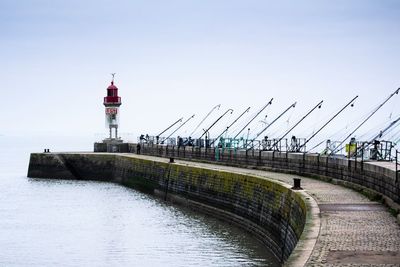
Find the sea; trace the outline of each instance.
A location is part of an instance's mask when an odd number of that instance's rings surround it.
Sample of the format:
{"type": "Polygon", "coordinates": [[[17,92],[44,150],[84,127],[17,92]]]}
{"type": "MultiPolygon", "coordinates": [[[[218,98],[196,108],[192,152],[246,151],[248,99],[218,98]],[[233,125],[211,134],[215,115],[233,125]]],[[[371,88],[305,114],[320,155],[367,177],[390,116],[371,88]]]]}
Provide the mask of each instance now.
{"type": "Polygon", "coordinates": [[[267,248],[245,231],[218,219],[164,201],[152,195],[147,194],[116,184],[104,182],[62,180],[56,179],[35,179],[27,177],[30,152],[40,152],[49,148],[51,152],[76,151],[92,151],[95,136],[72,137],[68,136],[0,136],[0,266],[171,266],[280,266],[267,248]]]}

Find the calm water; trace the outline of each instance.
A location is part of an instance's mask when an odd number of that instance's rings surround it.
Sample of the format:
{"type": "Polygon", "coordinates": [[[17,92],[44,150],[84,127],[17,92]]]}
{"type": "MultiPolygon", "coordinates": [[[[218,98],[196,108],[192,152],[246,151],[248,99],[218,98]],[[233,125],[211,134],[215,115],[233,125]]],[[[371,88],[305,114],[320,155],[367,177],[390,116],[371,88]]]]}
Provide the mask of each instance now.
{"type": "Polygon", "coordinates": [[[272,257],[261,244],[239,229],[213,218],[192,212],[184,208],[171,205],[151,196],[111,183],[34,179],[28,179],[26,175],[30,152],[40,152],[49,147],[52,151],[88,151],[92,149],[93,138],[13,138],[0,136],[0,266],[278,266],[272,257]]]}

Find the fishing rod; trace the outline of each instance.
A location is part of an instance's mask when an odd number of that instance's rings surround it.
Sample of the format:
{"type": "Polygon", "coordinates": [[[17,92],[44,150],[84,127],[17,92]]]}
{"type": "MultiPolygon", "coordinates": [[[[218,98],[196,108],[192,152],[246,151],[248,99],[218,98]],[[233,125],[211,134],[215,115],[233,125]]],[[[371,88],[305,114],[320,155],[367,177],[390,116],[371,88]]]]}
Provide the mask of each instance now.
{"type": "Polygon", "coordinates": [[[373,137],[369,143],[371,143],[375,140],[382,137],[383,135],[400,121],[400,115],[396,120],[392,121],[387,127],[379,132],[379,134],[377,134],[374,138],[373,137]]]}
{"type": "Polygon", "coordinates": [[[258,121],[264,124],[267,125],[268,123],[266,119],[268,115],[265,115],[264,120],[263,120],[258,121]]]}
{"type": "Polygon", "coordinates": [[[309,150],[307,151],[311,151],[315,148],[321,145],[323,143],[327,141],[325,140],[322,141],[309,150]]]}
{"type": "MultiPolygon", "coordinates": [[[[253,142],[255,140],[264,132],[278,120],[287,112],[292,108],[294,108],[296,106],[297,102],[295,102],[292,104],[276,118],[269,124],[260,132],[256,135],[257,136],[250,141],[253,142]]],[[[252,149],[254,146],[255,145],[251,145],[253,146],[248,149],[246,150],[248,150],[252,149]]],[[[249,144],[246,144],[246,148],[247,146],[249,144]]]]}
{"type": "Polygon", "coordinates": [[[274,147],[288,134],[296,127],[308,116],[316,109],[318,108],[320,109],[322,105],[323,101],[322,99],[315,107],[314,107],[304,116],[290,129],[281,137],[271,146],[274,147]]]}
{"type": "Polygon", "coordinates": [[[379,105],[369,116],[352,131],[347,137],[340,142],[336,149],[331,152],[330,154],[334,153],[340,150],[341,149],[341,145],[350,137],[365,123],[383,106],[396,94],[398,94],[400,90],[400,88],[397,88],[386,100],[385,98],[384,102],[379,105]]]}
{"type": "Polygon", "coordinates": [[[158,145],[158,141],[161,135],[171,128],[179,122],[181,122],[183,119],[183,117],[179,119],[171,125],[164,130],[159,134],[156,136],[157,142],[158,145]]]}
{"type": "Polygon", "coordinates": [[[233,109],[227,109],[229,110],[225,111],[225,113],[218,118],[209,128],[206,129],[208,130],[204,130],[204,133],[197,139],[201,139],[215,124],[230,111],[230,115],[231,114],[233,113],[233,109]]]}
{"type": "Polygon", "coordinates": [[[217,107],[219,109],[221,105],[222,104],[217,104],[219,105],[214,106],[210,111],[202,120],[196,127],[193,131],[189,136],[189,137],[192,136],[193,136],[193,135],[199,127],[210,115],[217,107]]]}
{"type": "Polygon", "coordinates": [[[400,138],[400,128],[399,130],[392,134],[389,139],[394,140],[395,145],[396,144],[400,141],[399,136],[400,138]]]}
{"type": "MultiPolygon", "coordinates": [[[[249,138],[250,130],[250,128],[248,128],[247,131],[246,141],[246,145],[247,147],[247,142],[249,138]]],[[[242,139],[243,139],[243,138],[242,137],[242,139]]]]}
{"type": "Polygon", "coordinates": [[[306,140],[304,144],[302,144],[299,148],[299,150],[303,147],[313,138],[324,128],[334,119],[344,110],[350,105],[353,107],[354,106],[354,102],[358,97],[358,95],[355,97],[350,101],[339,111],[331,118],[316,132],[310,137],[306,140]]]}
{"type": "Polygon", "coordinates": [[[212,141],[213,142],[209,145],[211,146],[215,141],[216,140],[218,140],[224,133],[228,131],[228,129],[240,119],[244,114],[250,110],[250,107],[249,107],[239,116],[228,126],[227,127],[216,139],[212,141]]]}
{"type": "Polygon", "coordinates": [[[233,139],[236,139],[245,128],[246,130],[246,128],[260,113],[268,106],[272,104],[273,98],[271,98],[271,100],[256,114],[242,129],[237,133],[233,139]]]}
{"type": "Polygon", "coordinates": [[[165,140],[162,141],[161,144],[163,144],[166,139],[170,138],[170,137],[182,127],[189,121],[193,118],[194,118],[195,114],[194,114],[190,117],[184,122],[175,130],[167,137],[166,136],[165,140]]]}
{"type": "MultiPolygon", "coordinates": [[[[360,150],[362,150],[364,149],[366,145],[370,145],[370,144],[374,143],[375,140],[382,137],[383,135],[400,121],[400,115],[396,120],[392,121],[386,128],[382,130],[374,137],[369,141],[365,143],[363,143],[360,150]]],[[[358,155],[358,151],[357,153],[353,156],[357,156],[358,155]]]]}

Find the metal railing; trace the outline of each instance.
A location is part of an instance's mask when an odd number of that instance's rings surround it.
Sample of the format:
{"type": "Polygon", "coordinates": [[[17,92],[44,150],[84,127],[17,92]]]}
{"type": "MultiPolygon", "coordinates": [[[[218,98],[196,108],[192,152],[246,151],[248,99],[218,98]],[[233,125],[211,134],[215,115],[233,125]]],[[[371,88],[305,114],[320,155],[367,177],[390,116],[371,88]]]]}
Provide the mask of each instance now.
{"type": "Polygon", "coordinates": [[[169,138],[154,136],[150,136],[146,134],[137,138],[138,143],[154,145],[168,145],[172,146],[175,145],[179,147],[184,147],[188,146],[192,147],[220,148],[226,148],[245,149],[249,151],[254,150],[285,152],[299,152],[306,153],[306,147],[301,145],[307,140],[305,138],[289,139],[291,140],[285,139],[280,140],[278,139],[249,140],[243,139],[221,138],[218,140],[209,138],[195,139],[188,137],[169,138]]]}
{"type": "Polygon", "coordinates": [[[113,96],[106,96],[108,97],[104,97],[104,99],[103,103],[106,104],[121,104],[121,97],[113,96]]]}
{"type": "Polygon", "coordinates": [[[306,152],[306,148],[305,144],[306,140],[305,138],[299,138],[283,139],[275,138],[273,139],[263,139],[261,144],[262,146],[262,150],[265,151],[270,151],[289,152],[306,152]]]}
{"type": "Polygon", "coordinates": [[[344,146],[339,150],[336,142],[329,142],[326,147],[323,153],[327,152],[327,154],[332,155],[344,155],[348,158],[357,159],[363,160],[384,161],[393,161],[394,157],[395,157],[393,147],[394,147],[392,141],[376,140],[374,142],[358,141],[349,143],[344,146]],[[333,151],[337,151],[334,154],[328,153],[333,151]],[[345,147],[345,153],[341,152],[345,147]]]}

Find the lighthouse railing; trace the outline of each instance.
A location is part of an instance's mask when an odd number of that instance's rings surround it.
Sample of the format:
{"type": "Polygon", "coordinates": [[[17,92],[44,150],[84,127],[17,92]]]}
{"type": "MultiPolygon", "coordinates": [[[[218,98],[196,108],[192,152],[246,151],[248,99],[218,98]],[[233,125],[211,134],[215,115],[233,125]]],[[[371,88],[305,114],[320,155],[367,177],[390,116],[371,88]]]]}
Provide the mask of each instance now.
{"type": "Polygon", "coordinates": [[[120,104],[121,102],[121,97],[111,96],[107,96],[105,97],[104,98],[104,104],[120,104]]]}

